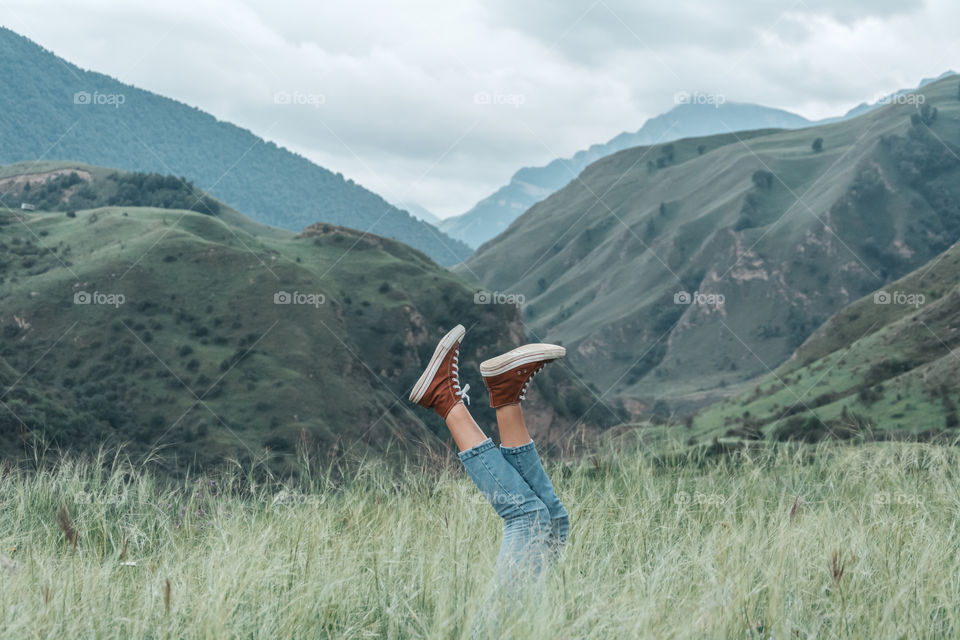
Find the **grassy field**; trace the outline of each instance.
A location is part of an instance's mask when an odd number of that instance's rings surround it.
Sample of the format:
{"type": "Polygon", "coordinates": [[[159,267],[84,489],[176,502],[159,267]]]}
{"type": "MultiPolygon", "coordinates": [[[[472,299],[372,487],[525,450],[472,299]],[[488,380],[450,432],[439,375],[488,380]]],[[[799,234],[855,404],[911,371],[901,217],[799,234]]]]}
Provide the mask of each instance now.
{"type": "MultiPolygon", "coordinates": [[[[261,474],[268,466],[228,470],[171,485],[121,463],[60,462],[41,472],[8,467],[0,487],[0,633],[1,637],[198,638],[466,638],[489,590],[500,533],[497,520],[452,456],[425,457],[400,469],[369,461],[350,468],[314,464],[296,489],[261,474]]],[[[500,638],[805,638],[956,637],[960,632],[960,553],[956,544],[959,500],[958,450],[931,444],[878,443],[856,447],[837,445],[762,447],[728,457],[707,458],[704,451],[651,446],[632,432],[577,460],[548,464],[575,523],[570,543],[537,592],[501,612],[500,638]]]]}

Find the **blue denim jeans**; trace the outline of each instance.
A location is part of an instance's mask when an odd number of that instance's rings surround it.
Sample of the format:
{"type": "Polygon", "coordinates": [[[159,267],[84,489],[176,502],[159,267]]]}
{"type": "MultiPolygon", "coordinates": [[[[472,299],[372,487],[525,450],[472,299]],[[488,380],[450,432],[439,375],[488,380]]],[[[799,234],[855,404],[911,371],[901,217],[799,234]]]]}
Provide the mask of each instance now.
{"type": "Polygon", "coordinates": [[[548,542],[553,549],[559,549],[568,538],[570,525],[568,513],[556,493],[552,483],[546,473],[533,441],[518,447],[499,447],[505,460],[513,467],[547,508],[550,518],[550,529],[548,537],[548,542]]]}
{"type": "Polygon", "coordinates": [[[503,537],[497,561],[498,575],[501,580],[514,581],[522,572],[536,578],[551,550],[557,550],[567,538],[569,531],[569,517],[544,469],[533,442],[517,447],[496,447],[489,437],[478,445],[458,454],[466,470],[480,491],[504,522],[503,537]]]}

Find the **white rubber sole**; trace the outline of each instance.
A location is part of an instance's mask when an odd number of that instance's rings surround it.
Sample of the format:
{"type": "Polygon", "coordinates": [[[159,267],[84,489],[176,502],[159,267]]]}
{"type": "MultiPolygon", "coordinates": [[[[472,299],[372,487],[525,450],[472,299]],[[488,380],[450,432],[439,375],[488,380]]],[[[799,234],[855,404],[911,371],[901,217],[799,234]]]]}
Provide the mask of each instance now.
{"type": "Polygon", "coordinates": [[[483,377],[491,377],[499,375],[516,367],[545,360],[552,360],[564,357],[567,351],[563,346],[543,343],[534,343],[519,347],[501,355],[485,361],[481,363],[480,370],[483,377]]]}
{"type": "Polygon", "coordinates": [[[417,404],[422,398],[436,374],[443,359],[455,345],[462,341],[466,331],[463,325],[457,325],[446,334],[439,342],[427,367],[414,386],[409,396],[409,400],[417,404]]]}

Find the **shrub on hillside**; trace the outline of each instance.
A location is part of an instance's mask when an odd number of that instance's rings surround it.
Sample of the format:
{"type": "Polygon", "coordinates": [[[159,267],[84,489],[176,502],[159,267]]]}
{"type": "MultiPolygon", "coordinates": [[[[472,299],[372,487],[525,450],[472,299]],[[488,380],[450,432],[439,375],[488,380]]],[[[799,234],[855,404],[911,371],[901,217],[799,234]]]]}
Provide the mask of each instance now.
{"type": "Polygon", "coordinates": [[[928,126],[932,125],[937,119],[938,115],[938,109],[928,104],[924,103],[917,112],[911,114],[911,122],[914,126],[918,126],[922,124],[928,126]]]}
{"type": "Polygon", "coordinates": [[[775,175],[772,172],[764,170],[756,170],[752,176],[752,182],[757,188],[764,189],[770,189],[773,185],[775,175]]]}
{"type": "Polygon", "coordinates": [[[883,178],[875,167],[867,167],[859,172],[850,187],[850,194],[852,199],[858,203],[873,203],[883,198],[887,192],[886,186],[883,178]]]}
{"type": "Polygon", "coordinates": [[[56,176],[28,189],[29,183],[21,190],[30,193],[30,200],[39,209],[51,211],[66,211],[68,217],[75,217],[75,210],[111,206],[135,206],[190,210],[210,215],[219,215],[221,205],[215,200],[196,188],[193,182],[175,176],[135,172],[111,174],[104,179],[87,182],[75,172],[56,176]]]}

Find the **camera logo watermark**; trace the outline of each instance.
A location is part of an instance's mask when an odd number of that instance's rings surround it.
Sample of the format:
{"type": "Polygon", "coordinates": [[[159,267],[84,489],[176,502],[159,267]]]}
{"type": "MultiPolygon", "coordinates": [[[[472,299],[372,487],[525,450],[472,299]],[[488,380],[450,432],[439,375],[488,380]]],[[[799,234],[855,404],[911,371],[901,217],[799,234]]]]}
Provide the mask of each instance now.
{"type": "Polygon", "coordinates": [[[73,94],[73,102],[77,105],[107,105],[112,106],[117,109],[126,102],[126,98],[124,94],[117,94],[101,93],[97,91],[92,92],[84,91],[80,91],[73,94]]]}
{"type": "Polygon", "coordinates": [[[518,108],[527,102],[524,94],[515,94],[480,91],[474,94],[473,99],[474,104],[483,105],[503,105],[518,108]]]}
{"type": "Polygon", "coordinates": [[[712,105],[716,108],[725,103],[727,98],[722,94],[710,94],[698,92],[692,92],[680,91],[674,95],[674,100],[675,104],[697,104],[712,105]]]}
{"type": "Polygon", "coordinates": [[[274,94],[273,99],[274,103],[280,105],[301,105],[312,106],[316,109],[327,102],[324,94],[306,93],[298,91],[291,92],[285,91],[279,91],[274,94]]]}
{"type": "Polygon", "coordinates": [[[75,291],[73,302],[77,305],[102,305],[113,306],[117,308],[125,303],[125,295],[116,293],[104,293],[96,291],[91,293],[84,291],[75,291]]]}
{"type": "Polygon", "coordinates": [[[507,304],[517,306],[522,306],[525,302],[525,298],[524,294],[506,293],[496,291],[492,292],[483,290],[475,293],[474,300],[474,304],[507,304]]]}
{"type": "Polygon", "coordinates": [[[724,305],[725,301],[725,295],[718,293],[702,293],[698,291],[693,292],[692,294],[686,291],[679,291],[674,294],[674,304],[708,306],[718,307],[724,305]]]}
{"type": "Polygon", "coordinates": [[[897,291],[889,292],[882,290],[874,293],[873,300],[874,304],[885,305],[906,305],[913,306],[917,309],[925,303],[925,296],[920,293],[908,293],[897,291]]]}
{"type": "Polygon", "coordinates": [[[325,303],[325,295],[316,293],[302,293],[297,291],[291,292],[283,291],[279,291],[274,294],[274,304],[281,305],[308,305],[316,308],[325,303]]]}

